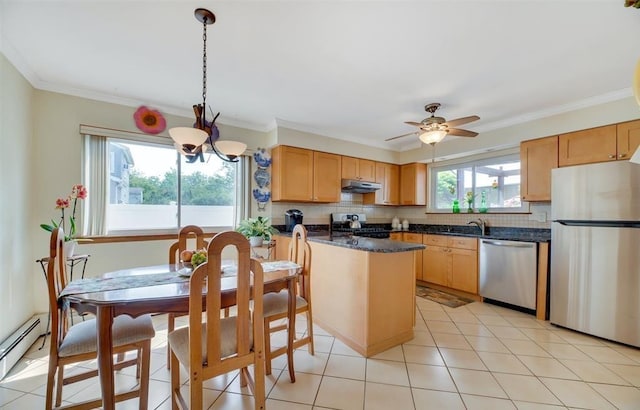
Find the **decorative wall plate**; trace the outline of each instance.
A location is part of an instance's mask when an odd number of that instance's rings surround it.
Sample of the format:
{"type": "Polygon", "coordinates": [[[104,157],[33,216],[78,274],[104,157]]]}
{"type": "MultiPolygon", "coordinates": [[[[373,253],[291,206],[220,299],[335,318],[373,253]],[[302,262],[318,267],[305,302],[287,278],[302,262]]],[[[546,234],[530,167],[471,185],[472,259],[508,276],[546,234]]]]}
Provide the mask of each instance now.
{"type": "Polygon", "coordinates": [[[270,191],[262,188],[257,188],[253,190],[253,195],[256,201],[260,203],[261,202],[265,203],[269,201],[271,196],[271,195],[270,191]]]}
{"type": "Polygon", "coordinates": [[[268,168],[271,164],[271,158],[270,153],[268,153],[265,149],[261,148],[259,148],[254,154],[254,159],[259,167],[262,168],[268,168]]]}
{"type": "Polygon", "coordinates": [[[135,112],[133,117],[137,127],[143,132],[151,134],[158,134],[165,130],[166,126],[166,121],[162,114],[159,111],[151,109],[145,106],[140,106],[135,112]]]}
{"type": "Polygon", "coordinates": [[[269,185],[270,183],[270,176],[269,172],[262,168],[258,168],[254,173],[254,179],[257,184],[259,188],[263,188],[269,185]]]}

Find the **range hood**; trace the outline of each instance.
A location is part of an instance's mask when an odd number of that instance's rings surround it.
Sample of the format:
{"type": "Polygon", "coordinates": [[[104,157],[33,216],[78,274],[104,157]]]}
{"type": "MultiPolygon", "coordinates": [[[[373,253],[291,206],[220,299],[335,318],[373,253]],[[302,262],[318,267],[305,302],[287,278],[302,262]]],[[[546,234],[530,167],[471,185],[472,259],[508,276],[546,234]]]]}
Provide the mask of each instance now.
{"type": "Polygon", "coordinates": [[[382,187],[382,185],[378,183],[372,182],[368,182],[356,180],[348,179],[342,179],[342,192],[355,193],[370,193],[374,192],[382,187]]]}

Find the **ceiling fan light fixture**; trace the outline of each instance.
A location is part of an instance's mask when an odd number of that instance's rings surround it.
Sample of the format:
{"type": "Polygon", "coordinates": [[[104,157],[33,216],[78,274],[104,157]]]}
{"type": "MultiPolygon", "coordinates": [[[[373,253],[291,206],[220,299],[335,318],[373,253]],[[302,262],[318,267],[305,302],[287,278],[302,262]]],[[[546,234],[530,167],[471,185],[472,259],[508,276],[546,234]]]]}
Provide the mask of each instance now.
{"type": "MultiPolygon", "coordinates": [[[[203,8],[197,8],[194,12],[195,19],[203,24],[202,93],[203,100],[201,105],[193,105],[196,116],[196,120],[193,127],[176,127],[169,129],[169,134],[173,141],[177,151],[194,159],[193,155],[199,155],[201,161],[203,161],[202,153],[207,151],[210,145],[214,152],[220,159],[229,162],[238,162],[238,158],[246,149],[246,144],[232,141],[219,141],[214,143],[211,135],[215,126],[216,115],[210,123],[206,121],[207,64],[207,49],[206,45],[207,37],[207,26],[215,23],[216,19],[215,14],[208,10],[203,8]],[[208,141],[208,145],[204,144],[208,141]]],[[[218,135],[216,132],[216,139],[218,135]]]]}
{"type": "Polygon", "coordinates": [[[423,133],[419,135],[419,139],[426,144],[435,144],[441,141],[447,134],[447,130],[431,130],[423,133]]]}

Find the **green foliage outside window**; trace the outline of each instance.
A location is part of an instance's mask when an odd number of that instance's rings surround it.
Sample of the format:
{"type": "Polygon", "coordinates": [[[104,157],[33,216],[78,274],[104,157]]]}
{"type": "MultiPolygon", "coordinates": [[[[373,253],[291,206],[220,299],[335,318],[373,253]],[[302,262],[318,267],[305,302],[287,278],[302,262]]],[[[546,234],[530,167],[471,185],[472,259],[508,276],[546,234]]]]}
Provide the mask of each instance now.
{"type": "MultiPolygon", "coordinates": [[[[212,176],[208,176],[200,172],[195,172],[188,175],[183,175],[181,184],[182,194],[182,205],[197,205],[220,206],[233,205],[235,193],[234,184],[234,175],[232,166],[225,163],[221,172],[212,176]]],[[[167,205],[177,201],[177,170],[173,168],[162,177],[152,176],[148,177],[133,169],[129,177],[129,188],[141,188],[143,192],[142,199],[142,204],[149,205],[167,205]]]]}

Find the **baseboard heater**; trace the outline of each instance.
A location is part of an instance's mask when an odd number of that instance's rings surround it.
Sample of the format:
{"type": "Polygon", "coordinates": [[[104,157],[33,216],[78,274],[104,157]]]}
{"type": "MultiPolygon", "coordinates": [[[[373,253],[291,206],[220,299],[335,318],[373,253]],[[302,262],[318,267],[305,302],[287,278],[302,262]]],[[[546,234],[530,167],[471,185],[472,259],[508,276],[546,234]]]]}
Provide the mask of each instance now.
{"type": "Polygon", "coordinates": [[[25,323],[0,344],[0,380],[2,380],[11,369],[20,359],[24,354],[33,344],[37,340],[40,335],[39,329],[40,321],[39,317],[34,316],[25,323]]]}

